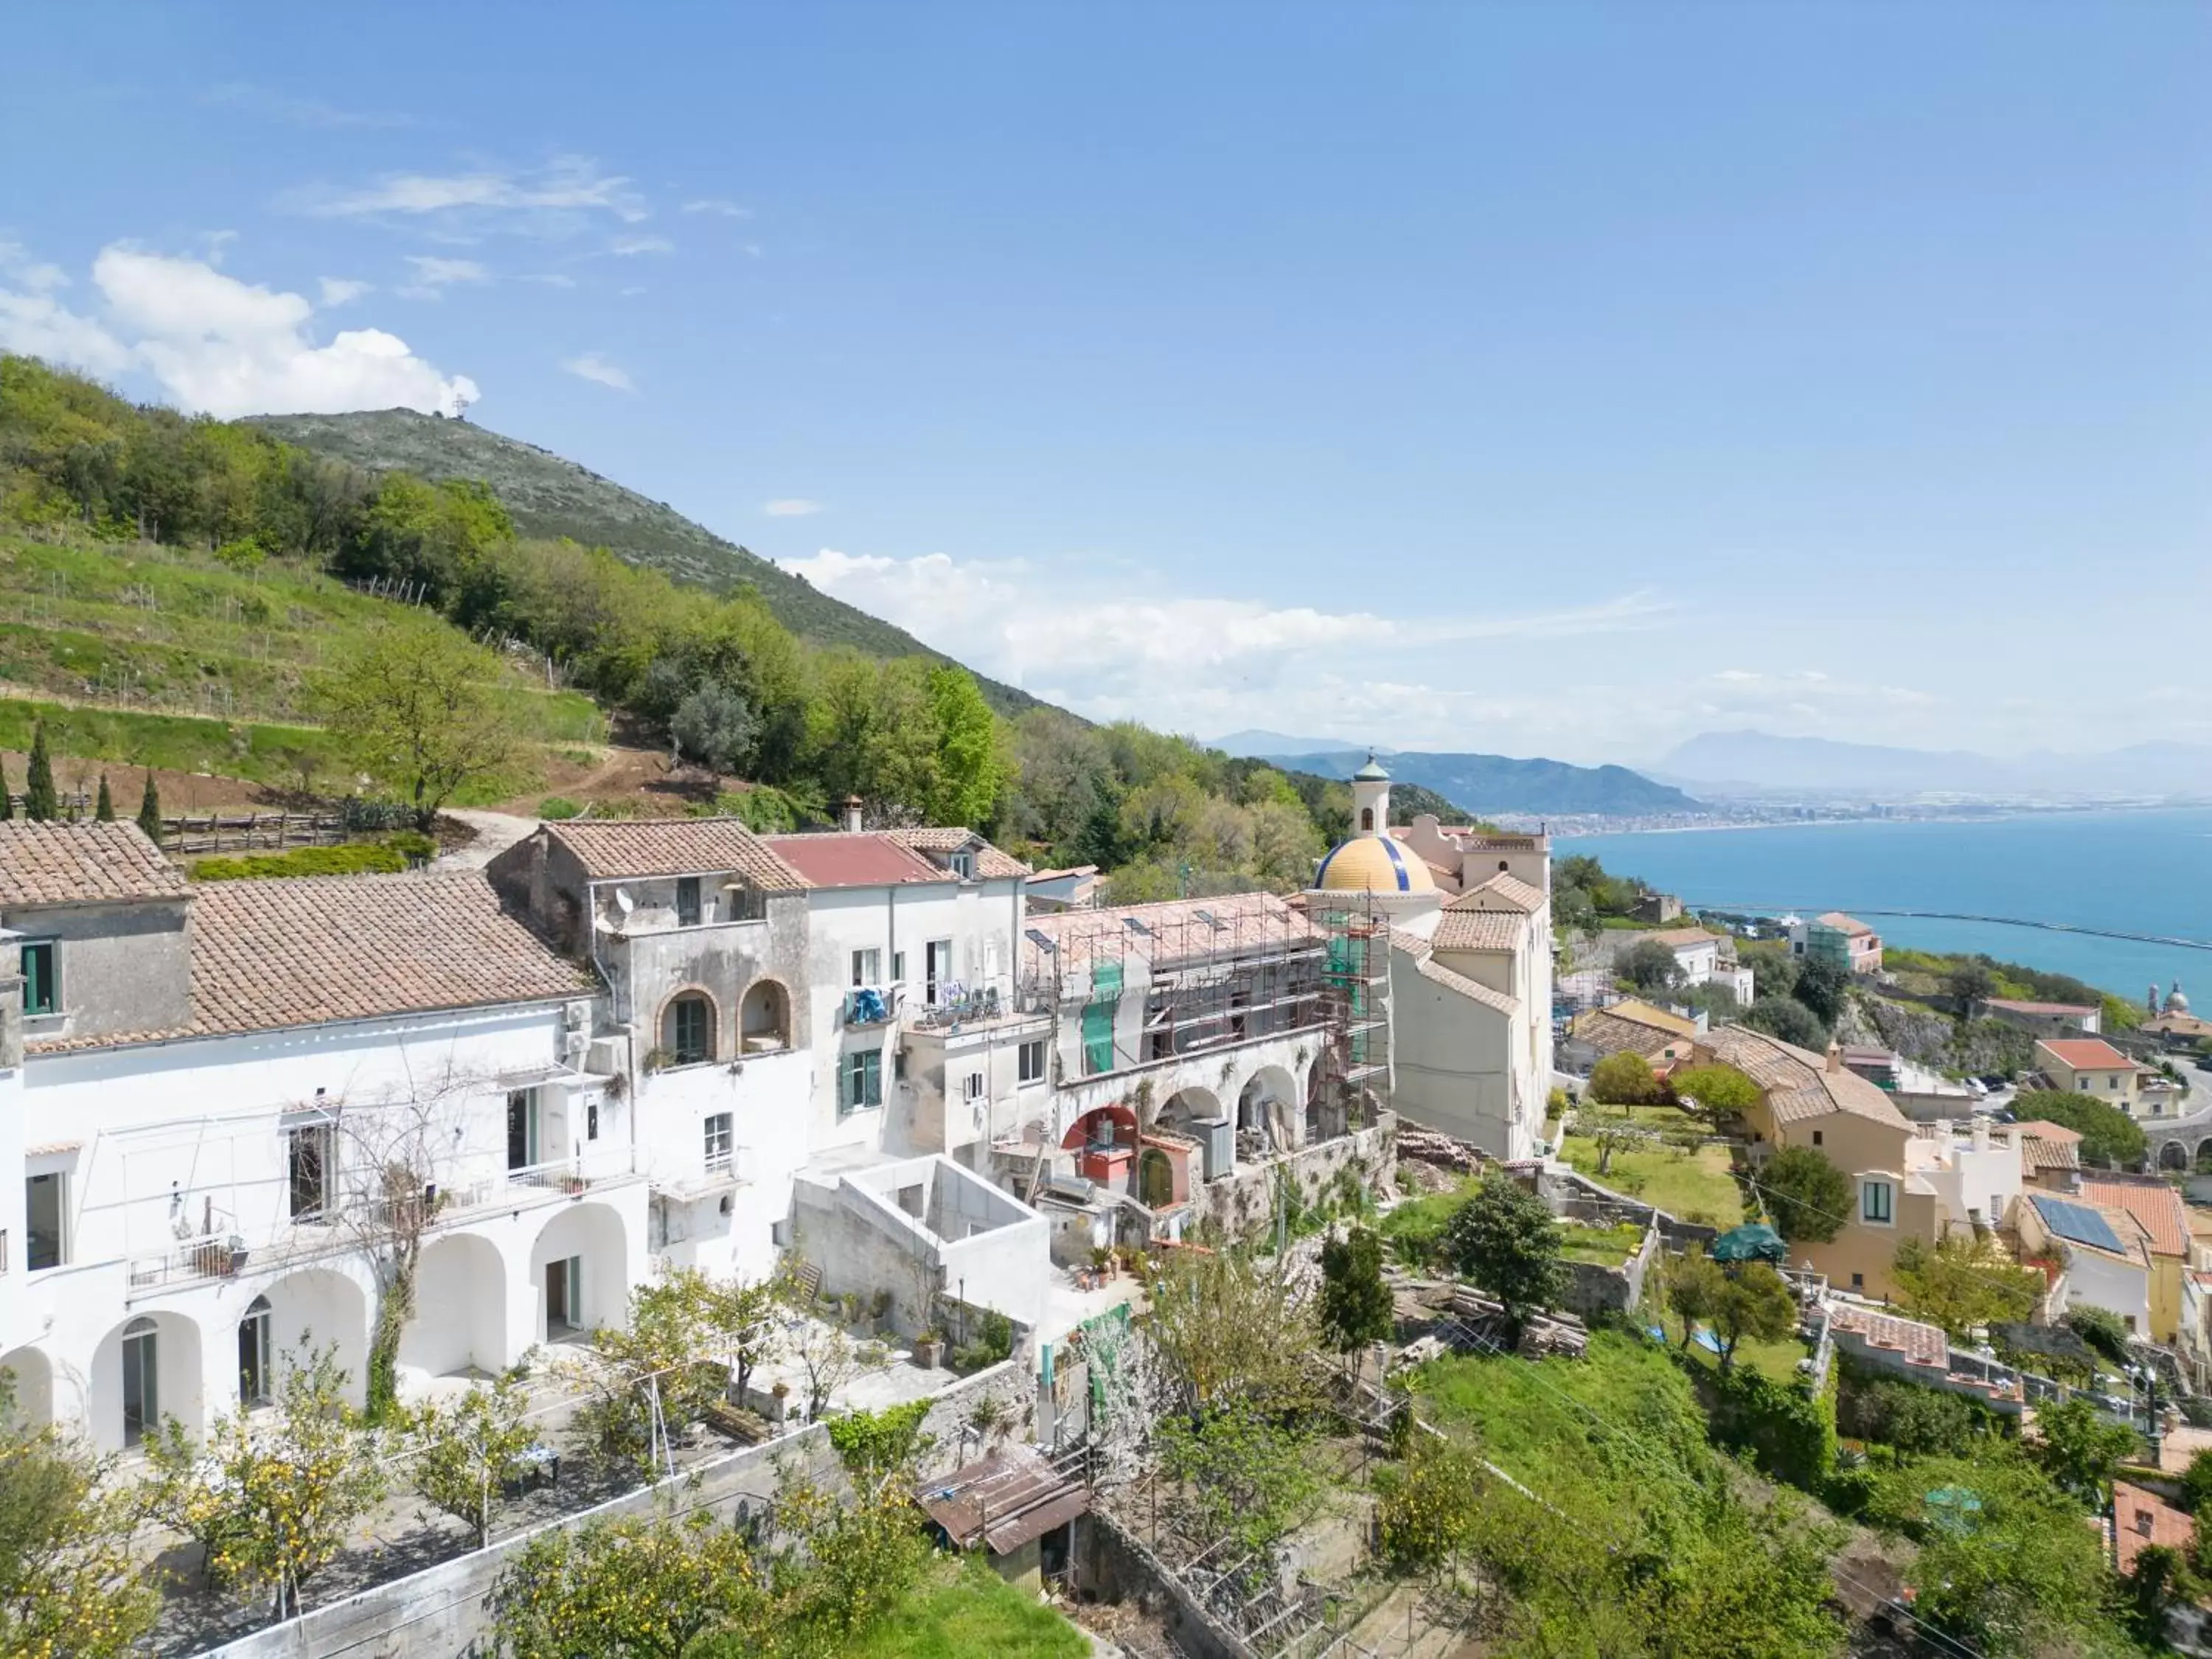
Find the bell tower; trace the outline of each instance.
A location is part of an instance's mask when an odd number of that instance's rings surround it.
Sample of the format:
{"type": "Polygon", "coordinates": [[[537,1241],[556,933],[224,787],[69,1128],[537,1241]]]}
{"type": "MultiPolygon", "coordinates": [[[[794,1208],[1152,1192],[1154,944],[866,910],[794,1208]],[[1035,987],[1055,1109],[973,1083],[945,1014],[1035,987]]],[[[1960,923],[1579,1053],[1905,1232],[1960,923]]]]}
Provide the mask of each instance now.
{"type": "Polygon", "coordinates": [[[1356,835],[1388,833],[1390,775],[1378,763],[1371,749],[1365,764],[1354,775],[1351,784],[1353,799],[1353,830],[1356,835]]]}

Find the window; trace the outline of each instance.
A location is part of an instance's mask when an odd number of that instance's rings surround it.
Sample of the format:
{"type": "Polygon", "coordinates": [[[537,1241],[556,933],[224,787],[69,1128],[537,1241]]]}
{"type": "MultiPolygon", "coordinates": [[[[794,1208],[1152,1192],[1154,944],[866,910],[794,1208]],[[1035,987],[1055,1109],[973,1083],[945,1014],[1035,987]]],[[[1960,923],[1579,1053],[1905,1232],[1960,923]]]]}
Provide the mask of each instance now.
{"type": "Polygon", "coordinates": [[[1853,1273],[1851,1276],[1850,1287],[1854,1291],[1863,1291],[1864,1287],[1864,1277],[1863,1273],[1853,1273]]]}
{"type": "Polygon", "coordinates": [[[702,919],[701,879],[696,877],[684,877],[678,879],[676,886],[676,902],[678,922],[680,927],[693,927],[700,925],[702,919]]]}
{"type": "Polygon", "coordinates": [[[508,1091],[507,1105],[507,1168],[511,1171],[531,1168],[538,1162],[538,1117],[536,1090],[528,1089],[508,1091]]]}
{"type": "Polygon", "coordinates": [[[1893,1188],[1890,1182],[1884,1181],[1869,1181],[1862,1183],[1862,1218],[1865,1222],[1879,1224],[1891,1224],[1893,1221],[1893,1188]]]}
{"type": "Polygon", "coordinates": [[[874,948],[854,950],[850,954],[851,985],[854,988],[878,987],[881,983],[880,970],[880,951],[874,948]]]}
{"type": "Polygon", "coordinates": [[[968,1073],[963,1081],[963,1099],[971,1103],[982,1098],[986,1091],[986,1081],[984,1073],[979,1071],[968,1073]]]}
{"type": "Polygon", "coordinates": [[[1362,808],[1360,814],[1360,829],[1363,833],[1370,833],[1375,830],[1374,815],[1372,808],[1362,808]]]}
{"type": "Polygon", "coordinates": [[[26,1184],[27,1270],[35,1272],[64,1264],[68,1259],[65,1239],[66,1174],[57,1172],[27,1176],[26,1184]]]}
{"type": "Polygon", "coordinates": [[[673,1065],[701,1064],[714,1058],[712,1005],[705,996],[695,993],[680,995],[670,1004],[664,1023],[664,1047],[669,1051],[673,1065]]]}
{"type": "Polygon", "coordinates": [[[727,1111],[707,1116],[703,1121],[704,1159],[708,1170],[722,1170],[730,1168],[732,1157],[732,1115],[727,1111]]]}
{"type": "Polygon", "coordinates": [[[270,1403],[272,1397],[270,1322],[271,1306],[264,1296],[256,1296],[238,1327],[238,1352],[240,1405],[249,1407],[270,1403]]]}
{"type": "Polygon", "coordinates": [[[600,1103],[596,1097],[587,1101],[586,1106],[586,1139],[595,1142],[599,1136],[599,1118],[600,1103]]]}
{"type": "Polygon", "coordinates": [[[286,1132],[289,1214],[294,1221],[319,1221],[324,1218],[329,1201],[331,1129],[327,1124],[318,1124],[286,1132]]]}
{"type": "Polygon", "coordinates": [[[952,872],[962,880],[973,879],[975,874],[974,853],[967,848],[952,852],[948,861],[952,872]]]}
{"type": "Polygon", "coordinates": [[[125,1446],[137,1446],[149,1430],[157,1430],[160,1420],[158,1376],[157,1328],[153,1320],[141,1316],[126,1324],[121,1345],[125,1446]]]}
{"type": "Polygon", "coordinates": [[[23,1009],[27,1016],[54,1015],[61,1011],[58,979],[58,945],[54,940],[25,941],[21,947],[21,970],[24,977],[23,1009]]]}
{"type": "Polygon", "coordinates": [[[925,947],[925,1000],[931,1005],[937,1005],[951,986],[953,972],[953,951],[952,940],[929,941],[925,947]]]}
{"type": "Polygon", "coordinates": [[[2087,1091],[2092,1090],[2094,1079],[2087,1076],[2077,1079],[2078,1086],[2081,1091],[2087,1091]]]}
{"type": "Polygon", "coordinates": [[[1823,1132],[1819,1130],[1814,1130],[1811,1136],[1812,1145],[1816,1147],[1821,1146],[1823,1143],[1823,1132]]]}
{"type": "Polygon", "coordinates": [[[2110,1074],[2107,1079],[2108,1090],[2118,1091],[2121,1085],[2121,1079],[2118,1074],[2110,1074]]]}
{"type": "Polygon", "coordinates": [[[1022,1085],[1042,1081],[1045,1069],[1045,1042],[1041,1038],[1020,1043],[1018,1053],[1018,1079],[1022,1085]]]}
{"type": "Polygon", "coordinates": [[[881,1051],[872,1049],[847,1054],[842,1061],[839,1098],[841,1115],[881,1106],[881,1051]]]}
{"type": "Polygon", "coordinates": [[[902,986],[906,980],[906,958],[904,951],[893,951],[891,957],[890,981],[902,986]]]}

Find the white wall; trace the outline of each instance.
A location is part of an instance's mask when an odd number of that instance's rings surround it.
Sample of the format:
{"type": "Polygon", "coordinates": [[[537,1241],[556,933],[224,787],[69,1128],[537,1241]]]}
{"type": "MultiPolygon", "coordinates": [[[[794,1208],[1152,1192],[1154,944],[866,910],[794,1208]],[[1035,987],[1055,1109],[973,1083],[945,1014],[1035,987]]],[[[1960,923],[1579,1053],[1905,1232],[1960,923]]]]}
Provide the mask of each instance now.
{"type": "Polygon", "coordinates": [[[2132,1322],[2131,1329],[2148,1337],[2151,1328],[2148,1273],[2142,1268],[2077,1249],[2069,1251],[2067,1277],[2069,1305],[2080,1304],[2105,1309],[2132,1322]]]}
{"type": "MultiPolygon", "coordinates": [[[[1392,1103],[1401,1116],[1412,1122],[1471,1141],[1497,1158],[1515,1158],[1531,1155],[1535,1134],[1528,1121],[1531,1108],[1516,1091],[1528,1085],[1516,1078],[1516,1054],[1525,1041],[1523,1021],[1473,1000],[1422,975],[1412,954],[1394,950],[1391,954],[1391,1042],[1395,1080],[1392,1103]]],[[[1534,1109],[1537,1123],[1541,1121],[1540,1097],[1534,1109]]]]}

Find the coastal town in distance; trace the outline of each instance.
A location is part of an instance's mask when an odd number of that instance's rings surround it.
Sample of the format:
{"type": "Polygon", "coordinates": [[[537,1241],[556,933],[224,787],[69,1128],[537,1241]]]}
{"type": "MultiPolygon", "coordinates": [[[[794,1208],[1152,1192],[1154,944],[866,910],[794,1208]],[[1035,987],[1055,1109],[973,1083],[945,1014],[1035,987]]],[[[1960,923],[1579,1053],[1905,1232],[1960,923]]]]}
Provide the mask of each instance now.
{"type": "Polygon", "coordinates": [[[2186,635],[2205,607],[2212,9],[2097,4],[1364,6],[675,5],[325,9],[28,3],[9,14],[0,202],[0,1659],[2212,1659],[2212,661],[2186,635]]]}

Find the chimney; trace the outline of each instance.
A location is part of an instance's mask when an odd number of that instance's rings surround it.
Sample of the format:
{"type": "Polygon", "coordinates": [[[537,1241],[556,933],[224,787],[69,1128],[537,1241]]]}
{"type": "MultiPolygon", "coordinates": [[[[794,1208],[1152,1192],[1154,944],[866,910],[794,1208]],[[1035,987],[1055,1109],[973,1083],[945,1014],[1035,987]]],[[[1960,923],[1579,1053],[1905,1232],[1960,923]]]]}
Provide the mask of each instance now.
{"type": "Polygon", "coordinates": [[[1977,1152],[1987,1152],[1991,1150],[1991,1126],[1987,1117],[1978,1114],[1973,1119],[1972,1132],[1973,1150],[1977,1152]]]}
{"type": "Polygon", "coordinates": [[[1843,1050],[1839,1042],[1832,1039],[1826,1051],[1826,1070],[1832,1073],[1840,1072],[1843,1068],[1843,1050]]]}
{"type": "Polygon", "coordinates": [[[857,794],[847,796],[839,805],[841,826],[845,834],[857,834],[862,831],[864,802],[857,794]]]}

